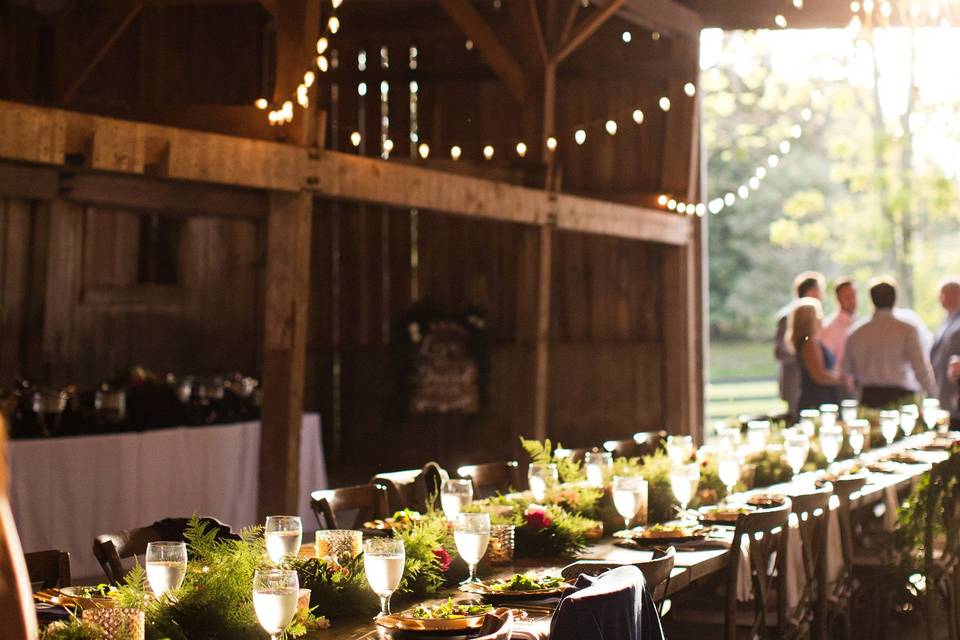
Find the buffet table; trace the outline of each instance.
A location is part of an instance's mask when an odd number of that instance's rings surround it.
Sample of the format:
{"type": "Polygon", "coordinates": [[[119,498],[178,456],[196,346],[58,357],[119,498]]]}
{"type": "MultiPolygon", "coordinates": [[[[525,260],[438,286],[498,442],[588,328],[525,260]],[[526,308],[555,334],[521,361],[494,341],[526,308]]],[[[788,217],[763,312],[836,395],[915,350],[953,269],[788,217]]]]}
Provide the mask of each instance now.
{"type": "MultiPolygon", "coordinates": [[[[73,578],[102,577],[102,571],[92,553],[92,542],[95,535],[146,525],[166,517],[200,514],[215,517],[235,528],[256,524],[260,429],[259,421],[201,427],[184,427],[142,432],[9,442],[10,490],[12,508],[24,552],[56,548],[70,552],[73,578]]],[[[306,529],[313,529],[314,518],[309,505],[309,492],[327,487],[319,414],[306,414],[302,422],[299,477],[301,501],[298,508],[306,529]]]]}

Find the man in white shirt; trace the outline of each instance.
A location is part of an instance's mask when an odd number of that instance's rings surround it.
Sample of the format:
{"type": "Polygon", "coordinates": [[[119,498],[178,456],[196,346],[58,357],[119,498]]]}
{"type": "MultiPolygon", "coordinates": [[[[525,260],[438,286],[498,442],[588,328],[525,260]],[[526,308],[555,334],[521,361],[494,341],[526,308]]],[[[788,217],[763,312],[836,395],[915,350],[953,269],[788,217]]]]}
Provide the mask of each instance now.
{"type": "Polygon", "coordinates": [[[871,317],[862,319],[853,326],[848,336],[842,363],[843,375],[854,382],[862,405],[872,408],[895,406],[910,399],[917,391],[936,396],[936,388],[930,363],[922,347],[917,328],[911,323],[895,316],[893,309],[896,298],[895,281],[891,278],[877,278],[870,282],[870,295],[876,310],[871,317]]]}
{"type": "Polygon", "coordinates": [[[821,343],[829,349],[834,355],[837,363],[842,361],[848,331],[854,322],[857,304],[856,288],[852,280],[848,278],[840,278],[835,282],[834,289],[837,300],[838,307],[836,311],[825,319],[820,337],[821,343]]]}
{"type": "Polygon", "coordinates": [[[790,415],[796,417],[800,391],[800,376],[795,355],[786,342],[787,319],[797,300],[806,297],[811,297],[821,300],[824,286],[824,279],[821,273],[810,271],[806,271],[796,276],[793,282],[793,292],[796,297],[779,311],[777,315],[777,323],[774,341],[774,352],[776,360],[780,362],[779,383],[779,392],[780,398],[787,402],[790,415]]]}
{"type": "Polygon", "coordinates": [[[940,302],[946,313],[946,318],[937,333],[931,352],[931,360],[938,387],[938,396],[942,408],[950,411],[952,422],[960,421],[960,412],[957,405],[958,386],[956,379],[952,379],[947,371],[951,356],[960,355],[960,278],[950,276],[942,281],[940,289],[940,302]]]}

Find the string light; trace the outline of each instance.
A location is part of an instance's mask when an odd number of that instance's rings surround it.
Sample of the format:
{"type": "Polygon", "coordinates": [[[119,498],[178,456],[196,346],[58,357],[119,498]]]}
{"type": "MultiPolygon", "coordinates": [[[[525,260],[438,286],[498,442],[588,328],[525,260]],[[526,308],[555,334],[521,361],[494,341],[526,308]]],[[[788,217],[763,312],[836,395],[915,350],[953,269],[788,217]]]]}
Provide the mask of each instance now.
{"type": "Polygon", "coordinates": [[[748,181],[749,188],[754,191],[758,190],[760,186],[760,179],[756,176],[752,176],[748,181]]]}
{"type": "Polygon", "coordinates": [[[331,34],[336,34],[339,30],[340,26],[340,22],[338,16],[331,16],[328,21],[328,28],[331,34]]]}
{"type": "Polygon", "coordinates": [[[695,212],[697,216],[703,217],[705,215],[707,208],[705,204],[701,202],[696,204],[695,208],[695,212]]]}
{"type": "Polygon", "coordinates": [[[555,151],[558,145],[558,140],[553,136],[549,136],[546,141],[546,145],[547,149],[551,152],[555,151]]]}
{"type": "Polygon", "coordinates": [[[774,19],[774,23],[775,23],[777,27],[782,28],[782,29],[788,27],[786,17],[781,14],[777,14],[774,19]]]}
{"type": "Polygon", "coordinates": [[[669,111],[671,107],[671,102],[669,98],[664,96],[659,99],[658,103],[661,110],[665,112],[669,111]]]}
{"type": "Polygon", "coordinates": [[[694,97],[696,93],[696,86],[691,82],[687,82],[684,86],[684,93],[689,97],[694,97]]]}
{"type": "Polygon", "coordinates": [[[755,172],[755,176],[759,181],[765,178],[767,174],[766,169],[762,166],[758,166],[755,172]]]}
{"type": "Polygon", "coordinates": [[[461,146],[453,145],[450,150],[450,155],[452,160],[456,161],[460,159],[462,152],[461,146]]]}
{"type": "Polygon", "coordinates": [[[796,9],[801,10],[804,8],[804,1],[802,0],[793,0],[792,4],[796,9]]]}
{"type": "Polygon", "coordinates": [[[795,139],[801,138],[802,133],[802,127],[798,124],[796,124],[791,127],[791,136],[795,139]]]}
{"type": "Polygon", "coordinates": [[[493,145],[487,145],[483,147],[483,155],[486,160],[490,160],[493,158],[495,151],[493,145]]]}
{"type": "Polygon", "coordinates": [[[418,152],[421,158],[425,160],[428,158],[430,151],[430,146],[426,143],[421,143],[418,147],[418,152]]]}
{"type": "Polygon", "coordinates": [[[644,120],[644,112],[640,109],[635,109],[632,113],[632,118],[634,122],[638,125],[642,124],[644,120]]]}
{"type": "Polygon", "coordinates": [[[343,1],[344,0],[331,0],[331,5],[333,9],[335,9],[339,8],[343,1]]]}
{"type": "Polygon", "coordinates": [[[521,141],[516,144],[516,152],[519,157],[523,158],[526,154],[528,149],[526,144],[521,141]]]}
{"type": "Polygon", "coordinates": [[[779,156],[775,154],[771,154],[767,159],[767,163],[770,168],[776,168],[778,165],[780,160],[779,156]]]}
{"type": "Polygon", "coordinates": [[[350,140],[351,144],[355,147],[359,147],[362,139],[361,135],[358,131],[353,131],[350,135],[350,140]]]}
{"type": "Polygon", "coordinates": [[[312,87],[315,81],[316,77],[313,71],[307,70],[304,75],[304,85],[308,88],[312,87]]]}
{"type": "Polygon", "coordinates": [[[664,206],[667,204],[668,200],[668,196],[664,194],[661,194],[658,198],[657,202],[660,206],[664,206]]]}
{"type": "Polygon", "coordinates": [[[614,120],[607,120],[605,124],[605,128],[606,132],[610,135],[615,135],[618,129],[617,124],[614,120]]]}
{"type": "Polygon", "coordinates": [[[668,200],[667,204],[667,208],[672,211],[676,209],[678,204],[676,200],[672,198],[668,200]]]}
{"type": "Polygon", "coordinates": [[[632,35],[630,31],[623,31],[621,35],[621,38],[624,43],[630,43],[632,40],[632,35]]]}
{"type": "Polygon", "coordinates": [[[316,65],[321,72],[326,73],[329,68],[329,61],[325,55],[319,55],[316,59],[316,65]]]}
{"type": "Polygon", "coordinates": [[[317,54],[324,54],[328,48],[329,42],[326,37],[322,37],[317,40],[316,47],[317,54]]]}
{"type": "Polygon", "coordinates": [[[687,207],[686,203],[680,202],[676,205],[676,208],[677,212],[681,213],[685,213],[687,207]]]}
{"type": "Polygon", "coordinates": [[[579,145],[583,145],[586,140],[586,131],[583,129],[577,129],[574,135],[575,142],[579,145]]]}
{"type": "Polygon", "coordinates": [[[465,48],[467,51],[471,51],[473,49],[474,45],[473,41],[469,39],[468,38],[465,42],[465,48]]]}
{"type": "Polygon", "coordinates": [[[358,83],[358,95],[362,97],[366,95],[367,93],[367,85],[365,82],[362,82],[358,83]]]}
{"type": "Polygon", "coordinates": [[[745,185],[740,185],[737,190],[737,194],[741,200],[746,200],[749,196],[749,188],[745,185]]]}
{"type": "Polygon", "coordinates": [[[383,140],[382,147],[384,152],[388,153],[392,152],[394,148],[394,142],[388,138],[383,140]]]}
{"type": "Polygon", "coordinates": [[[264,110],[269,106],[269,102],[264,98],[259,98],[253,103],[257,109],[264,110]]]}
{"type": "Polygon", "coordinates": [[[787,140],[782,140],[779,145],[779,151],[784,155],[788,154],[791,150],[791,143],[787,140]]]}
{"type": "Polygon", "coordinates": [[[728,192],[723,199],[724,204],[729,207],[734,205],[736,201],[736,197],[734,193],[728,192]]]}

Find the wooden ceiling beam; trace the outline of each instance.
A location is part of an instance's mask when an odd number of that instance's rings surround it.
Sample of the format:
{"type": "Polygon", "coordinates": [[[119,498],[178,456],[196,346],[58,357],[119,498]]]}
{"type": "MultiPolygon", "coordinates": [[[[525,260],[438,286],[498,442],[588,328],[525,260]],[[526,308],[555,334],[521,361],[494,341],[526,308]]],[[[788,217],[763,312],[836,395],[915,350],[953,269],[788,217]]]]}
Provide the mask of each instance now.
{"type": "Polygon", "coordinates": [[[481,57],[487,62],[504,84],[512,96],[522,104],[526,97],[526,83],[522,68],[500,41],[495,32],[477,11],[468,0],[440,0],[440,4],[449,17],[474,44],[478,49],[481,57]]]}
{"type": "Polygon", "coordinates": [[[592,13],[576,27],[572,33],[565,39],[551,55],[551,63],[558,64],[564,60],[570,55],[601,26],[615,14],[624,4],[625,0],[611,0],[606,5],[592,13]]]}
{"type": "Polygon", "coordinates": [[[536,0],[507,0],[507,5],[515,30],[515,35],[518,40],[518,44],[528,50],[524,55],[528,63],[538,67],[545,65],[548,60],[548,51],[538,9],[536,5],[536,0]]]}
{"type": "MultiPolygon", "coordinates": [[[[659,32],[668,37],[681,37],[697,39],[705,23],[700,13],[675,0],[626,0],[619,12],[620,17],[647,30],[659,32]]],[[[731,3],[727,0],[720,2],[710,0],[711,4],[720,12],[726,11],[731,3]]],[[[616,0],[593,0],[599,4],[608,6],[616,0]]],[[[752,2],[750,6],[754,7],[756,3],[752,2]]]]}

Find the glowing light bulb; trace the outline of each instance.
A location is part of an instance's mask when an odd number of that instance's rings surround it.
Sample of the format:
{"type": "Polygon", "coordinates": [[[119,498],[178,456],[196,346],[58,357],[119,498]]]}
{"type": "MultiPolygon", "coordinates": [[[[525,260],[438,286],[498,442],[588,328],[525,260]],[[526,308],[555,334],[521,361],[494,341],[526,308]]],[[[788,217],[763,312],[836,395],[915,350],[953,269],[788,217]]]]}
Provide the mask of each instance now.
{"type": "Polygon", "coordinates": [[[709,209],[711,214],[715,215],[722,210],[724,205],[723,200],[718,198],[719,199],[712,200],[709,205],[709,209]]]}
{"type": "Polygon", "coordinates": [[[762,180],[766,177],[767,173],[766,169],[762,166],[758,167],[755,172],[755,175],[758,180],[762,180]]]}
{"type": "Polygon", "coordinates": [[[366,95],[367,93],[367,85],[365,82],[362,82],[358,83],[358,95],[362,97],[366,95]]]}
{"type": "Polygon", "coordinates": [[[737,190],[737,195],[742,199],[748,199],[749,195],[749,188],[745,185],[740,185],[737,190]]]}
{"type": "Polygon", "coordinates": [[[426,143],[421,143],[418,147],[418,153],[422,159],[427,159],[429,155],[430,151],[430,146],[426,143]]]}
{"type": "Polygon", "coordinates": [[[801,10],[803,9],[804,5],[804,4],[803,0],[793,0],[792,4],[796,9],[801,10]]]}
{"type": "Polygon", "coordinates": [[[771,154],[767,159],[767,163],[770,168],[774,168],[778,166],[780,160],[779,156],[775,154],[771,154]]]}
{"type": "Polygon", "coordinates": [[[326,37],[322,37],[317,40],[316,47],[317,54],[324,54],[328,48],[329,42],[326,37]]]}
{"type": "Polygon", "coordinates": [[[863,0],[862,6],[865,13],[869,15],[873,13],[874,8],[874,4],[873,0],[863,0]]]}
{"type": "Polygon", "coordinates": [[[630,43],[632,40],[632,35],[630,31],[623,31],[621,35],[621,38],[624,43],[630,43]]]}
{"type": "Polygon", "coordinates": [[[676,200],[672,198],[668,200],[667,204],[667,208],[672,211],[677,209],[678,204],[676,200]]]}
{"type": "Polygon", "coordinates": [[[462,152],[461,146],[453,145],[450,150],[450,155],[452,160],[456,161],[460,159],[462,152]]]}
{"type": "Polygon", "coordinates": [[[881,15],[885,17],[885,18],[889,18],[892,12],[892,5],[888,2],[885,1],[880,4],[880,9],[881,15]]]}
{"type": "Polygon", "coordinates": [[[546,146],[549,151],[553,152],[556,150],[558,143],[557,139],[553,136],[549,136],[546,141],[546,146]]]}
{"type": "Polygon", "coordinates": [[[801,111],[801,119],[805,121],[809,121],[812,117],[812,111],[809,107],[805,108],[801,111]]]}
{"type": "Polygon", "coordinates": [[[526,154],[528,149],[526,144],[521,141],[516,144],[516,152],[519,157],[523,158],[526,154]]]}
{"type": "Polygon", "coordinates": [[[774,19],[774,23],[780,28],[787,28],[787,21],[785,17],[781,14],[777,14],[774,19]]]}
{"type": "Polygon", "coordinates": [[[691,82],[687,82],[684,86],[684,91],[687,96],[691,97],[695,96],[696,92],[696,86],[691,82]]]}
{"type": "Polygon", "coordinates": [[[612,120],[607,120],[605,124],[605,128],[606,132],[610,135],[616,135],[618,127],[616,122],[612,120]]]}
{"type": "Polygon", "coordinates": [[[639,109],[635,109],[632,113],[632,118],[634,122],[638,125],[642,124],[644,120],[644,115],[643,111],[639,109]]]}
{"type": "Polygon", "coordinates": [[[657,201],[660,206],[664,206],[666,205],[668,201],[668,197],[666,195],[662,194],[658,197],[657,201]]]}
{"type": "Polygon", "coordinates": [[[586,136],[586,132],[582,129],[577,129],[574,135],[575,142],[579,145],[585,144],[586,136]]]}
{"type": "Polygon", "coordinates": [[[695,212],[697,216],[703,217],[706,212],[706,205],[703,203],[697,203],[695,207],[695,212]]]}
{"type": "Polygon", "coordinates": [[[351,144],[355,147],[359,147],[362,139],[361,134],[357,131],[353,131],[350,135],[350,140],[351,144]]]}
{"type": "Polygon", "coordinates": [[[495,151],[493,145],[486,145],[483,149],[483,155],[485,159],[490,160],[493,158],[495,151]]]}
{"type": "Polygon", "coordinates": [[[333,9],[336,9],[340,7],[343,1],[344,0],[331,0],[331,5],[333,9]]]}
{"type": "Polygon", "coordinates": [[[388,138],[383,141],[382,146],[384,152],[389,153],[394,149],[394,142],[388,138]]]}
{"type": "Polygon", "coordinates": [[[686,203],[681,202],[677,204],[676,208],[677,212],[682,213],[686,213],[687,206],[686,203]]]}
{"type": "Polygon", "coordinates": [[[328,28],[331,34],[336,34],[340,27],[340,19],[336,16],[331,16],[328,21],[328,28]]]}
{"type": "Polygon", "coordinates": [[[266,109],[269,105],[268,101],[264,98],[259,98],[254,102],[254,106],[258,109],[262,110],[266,109]]]}
{"type": "Polygon", "coordinates": [[[755,191],[759,189],[760,181],[756,176],[752,176],[748,182],[749,188],[755,191]]]}
{"type": "Polygon", "coordinates": [[[316,65],[321,72],[326,73],[329,69],[329,61],[325,55],[319,55],[316,59],[316,65]]]}
{"type": "Polygon", "coordinates": [[[654,41],[659,41],[661,37],[661,33],[657,31],[653,31],[651,34],[651,39],[654,41]]]}
{"type": "Polygon", "coordinates": [[[779,147],[780,152],[785,155],[789,153],[791,149],[791,145],[789,141],[785,140],[780,142],[779,147]]]}
{"type": "Polygon", "coordinates": [[[316,77],[314,72],[307,70],[304,75],[304,80],[303,84],[308,88],[312,87],[315,81],[316,77]]]}
{"type": "Polygon", "coordinates": [[[800,138],[802,134],[802,126],[796,124],[791,127],[791,136],[796,139],[800,138]]]}
{"type": "Polygon", "coordinates": [[[723,199],[725,205],[729,207],[733,205],[736,201],[736,196],[732,193],[727,192],[723,199]]]}
{"type": "Polygon", "coordinates": [[[850,3],[850,9],[852,13],[859,13],[861,6],[859,1],[855,0],[854,1],[850,3]]]}
{"type": "Polygon", "coordinates": [[[659,99],[658,103],[661,110],[665,112],[669,111],[671,106],[671,102],[669,98],[664,96],[659,99]]]}
{"type": "Polygon", "coordinates": [[[474,45],[473,41],[469,39],[468,38],[465,42],[465,48],[467,51],[471,51],[473,49],[474,45]]]}

